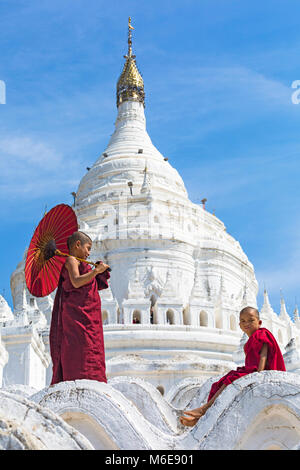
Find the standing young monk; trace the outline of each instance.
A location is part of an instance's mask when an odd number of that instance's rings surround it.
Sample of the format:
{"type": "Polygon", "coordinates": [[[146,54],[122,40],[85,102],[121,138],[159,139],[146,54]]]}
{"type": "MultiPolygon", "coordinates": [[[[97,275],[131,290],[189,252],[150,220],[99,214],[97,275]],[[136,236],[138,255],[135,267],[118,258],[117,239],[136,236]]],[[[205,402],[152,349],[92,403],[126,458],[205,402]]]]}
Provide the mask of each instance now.
{"type": "Polygon", "coordinates": [[[107,270],[109,266],[101,262],[93,269],[86,263],[78,261],[75,257],[87,259],[91,251],[92,241],[89,236],[79,231],[72,234],[68,240],[69,255],[62,269],[53,307],[50,331],[50,349],[53,367],[52,385],[58,382],[80,379],[87,379],[107,382],[105,368],[105,357],[101,310],[101,302],[98,290],[107,288],[110,275],[107,270]]]}
{"type": "Polygon", "coordinates": [[[224,389],[228,385],[242,376],[255,372],[259,372],[265,370],[275,370],[286,371],[282,354],[276,340],[270,331],[265,328],[261,328],[262,322],[259,317],[259,313],[257,309],[250,307],[246,307],[240,311],[240,327],[244,333],[246,333],[249,338],[244,347],[245,355],[245,366],[230,371],[218,381],[213,383],[208,397],[207,403],[200,407],[183,413],[190,417],[181,416],[180,421],[183,425],[192,426],[196,424],[200,417],[204,415],[224,389]]]}

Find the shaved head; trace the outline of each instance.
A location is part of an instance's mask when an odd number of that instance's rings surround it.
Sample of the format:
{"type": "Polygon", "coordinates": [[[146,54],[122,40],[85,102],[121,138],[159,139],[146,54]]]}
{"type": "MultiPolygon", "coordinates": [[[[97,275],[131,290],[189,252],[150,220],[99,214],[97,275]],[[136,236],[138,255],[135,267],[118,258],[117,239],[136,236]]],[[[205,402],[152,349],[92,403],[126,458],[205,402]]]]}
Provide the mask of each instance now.
{"type": "Polygon", "coordinates": [[[248,306],[244,308],[240,311],[240,316],[245,313],[255,313],[256,316],[259,320],[260,318],[259,312],[256,308],[248,306]]]}
{"type": "Polygon", "coordinates": [[[67,243],[69,251],[71,250],[75,243],[79,240],[81,243],[82,244],[88,243],[92,243],[92,241],[90,237],[86,234],[85,233],[80,231],[76,231],[68,238],[67,243]]]}

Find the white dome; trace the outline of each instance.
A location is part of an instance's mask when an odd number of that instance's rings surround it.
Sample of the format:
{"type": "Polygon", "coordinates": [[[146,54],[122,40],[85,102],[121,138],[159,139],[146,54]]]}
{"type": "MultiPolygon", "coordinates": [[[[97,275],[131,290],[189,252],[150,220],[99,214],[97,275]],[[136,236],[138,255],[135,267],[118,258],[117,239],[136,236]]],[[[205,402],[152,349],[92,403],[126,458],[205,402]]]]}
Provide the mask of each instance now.
{"type": "Polygon", "coordinates": [[[165,195],[164,197],[187,200],[187,193],[182,179],[178,173],[168,162],[152,143],[146,129],[143,103],[134,101],[126,101],[119,106],[119,111],[115,130],[105,150],[81,181],[76,196],[76,209],[80,212],[86,205],[90,206],[101,201],[113,200],[117,197],[125,197],[130,195],[130,190],[127,183],[132,181],[133,195],[138,194],[143,186],[145,167],[152,178],[152,190],[165,195]]]}

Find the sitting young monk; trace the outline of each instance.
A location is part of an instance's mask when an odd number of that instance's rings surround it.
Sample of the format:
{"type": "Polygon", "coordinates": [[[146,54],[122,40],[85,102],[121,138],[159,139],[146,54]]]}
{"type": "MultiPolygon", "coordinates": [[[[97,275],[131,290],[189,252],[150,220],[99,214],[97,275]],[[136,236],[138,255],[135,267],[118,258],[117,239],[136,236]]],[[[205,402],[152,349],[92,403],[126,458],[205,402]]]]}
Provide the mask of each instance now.
{"type": "Polygon", "coordinates": [[[78,261],[76,257],[87,260],[93,243],[89,236],[82,232],[78,231],[69,236],[68,245],[70,256],[66,260],[61,272],[53,307],[50,331],[50,349],[53,367],[52,385],[58,382],[80,379],[87,379],[107,382],[106,375],[104,344],[101,311],[101,302],[98,290],[104,289],[108,287],[107,279],[111,276],[107,270],[109,266],[100,261],[93,270],[87,263],[78,261]]]}
{"type": "Polygon", "coordinates": [[[213,383],[208,397],[207,403],[200,407],[190,411],[185,411],[184,414],[189,416],[180,416],[180,422],[186,426],[194,426],[201,416],[205,414],[225,388],[229,384],[241,377],[248,374],[265,370],[275,370],[286,371],[282,354],[276,340],[270,331],[265,328],[261,328],[262,322],[259,317],[259,313],[257,309],[250,307],[246,307],[240,311],[240,320],[239,324],[242,331],[247,334],[249,338],[247,342],[244,346],[245,356],[245,366],[230,371],[218,381],[213,383]]]}

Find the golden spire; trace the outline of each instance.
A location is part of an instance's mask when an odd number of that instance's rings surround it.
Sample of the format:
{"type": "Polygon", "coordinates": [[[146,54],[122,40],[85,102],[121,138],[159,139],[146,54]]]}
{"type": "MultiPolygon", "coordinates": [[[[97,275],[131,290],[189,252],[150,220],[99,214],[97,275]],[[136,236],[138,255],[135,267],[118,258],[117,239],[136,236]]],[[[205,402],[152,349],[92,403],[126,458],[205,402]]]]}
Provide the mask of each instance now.
{"type": "Polygon", "coordinates": [[[134,28],[131,24],[131,17],[129,17],[128,20],[128,56],[132,56],[132,32],[131,32],[134,28]]]}
{"type": "Polygon", "coordinates": [[[117,106],[119,106],[122,102],[127,101],[138,101],[144,103],[145,94],[144,93],[144,85],[143,80],[137,68],[135,60],[136,56],[132,54],[132,30],[134,29],[131,23],[131,19],[129,16],[128,23],[128,53],[124,57],[126,60],[121,74],[117,83],[117,106]]]}

